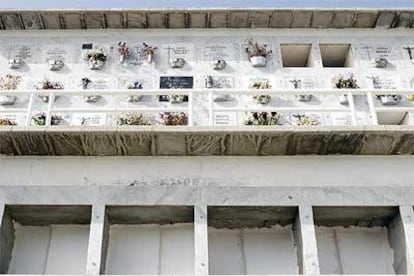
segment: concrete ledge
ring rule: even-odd
[[[120,156],[185,155],[195,156],[216,155],[317,155],[340,154],[381,155],[398,155],[414,153],[414,126],[381,126],[359,127],[287,127],[281,126],[253,127],[144,127],[5,127],[0,129],[0,154],[9,155],[53,155]]]

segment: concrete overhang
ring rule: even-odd
[[[18,10],[6,9],[0,10],[0,28],[4,30],[60,29],[71,29],[142,28],[273,28],[369,28],[414,28],[414,8],[380,9],[348,9],[302,8],[298,9],[292,8],[285,9],[263,8],[210,8],[208,9],[84,9],[72,9]]]
[[[194,156],[217,155],[318,155],[341,154],[368,155],[391,155],[414,154],[414,126],[380,126],[358,127],[321,127],[317,126],[301,127],[232,127],[181,127],[129,126],[127,127],[22,127],[1,127],[0,132],[0,154],[7,155],[58,155],[101,156],[150,156],[163,155]]]

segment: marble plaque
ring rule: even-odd
[[[80,50],[78,49],[74,49],[70,48],[62,47],[62,45],[49,45],[44,48],[44,49],[42,53],[42,61],[46,62],[50,60],[60,60],[66,62],[75,62],[78,58],[80,54]]]
[[[397,60],[401,58],[400,54],[390,45],[361,45],[358,49],[359,55],[357,55],[360,59],[371,60],[377,58],[385,58],[388,60]]]
[[[233,126],[238,124],[237,116],[236,112],[216,112],[214,113],[213,122],[215,126]]]
[[[291,112],[290,115],[290,120],[291,124],[296,125],[299,120],[299,119],[297,115],[304,115],[311,118],[312,119],[318,124],[316,125],[325,125],[325,122],[323,113],[319,112]]]
[[[162,45],[161,50],[163,55],[167,55],[168,59],[166,60],[169,60],[179,58],[183,58],[186,62],[193,61],[194,59],[194,45],[189,43],[183,43],[179,44],[166,44]]]
[[[371,85],[369,86],[376,89],[397,89],[399,85],[399,77],[397,76],[381,76],[376,79],[376,81],[373,80],[372,77],[368,77],[368,78],[370,81],[367,82]]]
[[[194,81],[193,77],[183,77],[173,76],[170,76],[166,77],[160,77],[160,89],[189,89],[193,88],[194,82]],[[159,97],[159,101],[162,102],[166,102],[170,101],[170,96],[168,95],[160,95]],[[183,102],[188,102],[188,97],[186,94],[183,98]]]
[[[189,76],[166,76],[164,77],[160,77],[160,89],[181,89],[186,88],[184,89],[189,89],[193,88],[194,82],[193,77]]]
[[[225,76],[211,76],[213,80],[213,87],[211,88],[234,88],[234,79],[233,77]],[[205,80],[208,76],[205,76]]]
[[[71,120],[71,125],[78,126],[102,126],[106,124],[106,119],[107,115],[104,113],[74,113]]]
[[[9,120],[14,122],[18,125],[22,125],[24,123],[25,115],[23,114],[14,113],[10,114],[6,113],[0,113],[0,119],[4,119]]]
[[[294,81],[300,81],[300,87],[297,88],[300,89],[314,89],[316,85],[316,77],[300,76],[296,77],[287,77],[286,79],[286,83],[288,88],[295,89],[295,86]]]
[[[39,63],[40,61],[40,57],[41,49],[40,47],[36,47],[32,45],[22,44],[18,44],[20,45],[10,45],[3,48],[3,55],[8,59],[21,59],[27,62],[35,63]]]
[[[240,46],[236,44],[225,43],[221,44],[217,43],[218,44],[208,44],[203,47],[202,54],[202,59],[205,61],[210,61],[222,59],[226,61],[238,61],[239,57],[239,54],[238,56]]]

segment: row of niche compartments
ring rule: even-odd
[[[298,43],[296,44],[280,44],[280,51],[282,62],[282,67],[314,67],[315,65],[314,55],[312,53],[312,44],[308,43]],[[354,67],[354,57],[352,53],[352,49],[351,44],[347,43],[338,44],[332,43],[319,44],[319,48],[323,67]]]
[[[218,275],[301,274],[301,243],[298,207],[268,206],[208,206],[208,231],[209,275]],[[189,275],[194,274],[194,206],[121,206],[106,206],[106,207],[101,274],[122,275]],[[91,218],[91,206],[41,205],[6,205],[1,227],[1,258],[0,266],[2,274],[85,274]],[[401,218],[397,207],[313,207],[319,261],[322,274],[405,274],[407,270],[405,255],[406,247]]]

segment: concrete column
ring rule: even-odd
[[[406,248],[406,255],[407,271],[407,275],[414,275],[414,214],[413,207],[411,206],[400,206],[399,209],[404,231]]]
[[[208,276],[209,272],[208,253],[208,235],[207,212],[207,205],[196,205],[194,208],[194,241],[195,249],[194,247],[195,257],[195,276]]]
[[[5,208],[5,204],[0,203],[0,274],[8,274],[9,265],[11,260],[13,247],[15,236],[15,232],[12,219],[8,213],[7,213]]]
[[[105,213],[105,204],[94,204],[92,207],[92,211],[90,231],[87,258],[86,275],[99,275],[104,272],[105,268],[105,261],[106,257],[108,240],[109,236],[109,223]]]
[[[314,222],[312,208],[311,206],[301,206],[300,204],[299,208],[298,217],[295,224],[296,234],[296,238],[298,245],[298,258],[300,266],[300,274],[311,275],[319,275],[320,271],[316,238]]]

